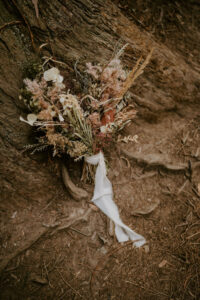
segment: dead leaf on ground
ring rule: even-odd
[[[89,204],[89,206],[92,210],[96,212],[99,211],[99,208],[93,204]]]
[[[168,262],[168,261],[164,259],[164,261],[163,259],[159,265],[158,264],[159,268],[163,268]]]
[[[36,283],[38,283],[42,285],[44,285],[48,283],[47,279],[41,277],[35,274],[31,274],[30,276],[30,280]]]
[[[149,214],[155,210],[158,206],[160,204],[160,200],[157,198],[153,199],[147,199],[146,201],[142,201],[138,203],[137,207],[135,207],[134,212],[133,210],[132,215],[145,215]]]

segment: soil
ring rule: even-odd
[[[32,1],[11,1],[7,3],[0,0],[0,23],[4,28],[0,27],[0,69],[0,119],[1,167],[0,238],[1,242],[0,255],[0,299],[24,299],[28,300],[41,299],[98,299],[185,300],[200,299],[200,94],[200,57],[199,53],[200,37],[200,1],[152,1],[148,0],[126,1],[88,1],[39,1],[39,21],[36,17]],[[67,168],[74,183],[88,192],[88,199],[76,202],[66,190],[61,177],[61,159],[52,159],[50,152],[32,154],[23,150],[24,145],[33,143],[35,133],[25,124],[19,122],[19,116],[28,112],[18,98],[27,64],[32,64],[45,56],[51,56],[55,59],[66,63],[62,70],[64,77],[73,76],[73,64],[80,58],[80,69],[87,60],[100,62],[109,60],[118,46],[129,42],[132,46],[125,51],[124,62],[131,67],[140,55],[146,55],[151,47],[155,48],[152,60],[130,91],[130,98],[138,111],[137,116],[130,126],[124,129],[122,135],[138,136],[137,142],[124,143],[120,142],[106,153],[108,164],[108,175],[113,185],[115,201],[119,208],[123,222],[147,239],[147,244],[139,249],[133,247],[132,243],[119,244],[113,234],[112,226],[106,216],[90,203],[94,184],[81,182],[82,163],[77,163],[67,160]],[[38,48],[43,42],[48,44],[39,53]],[[7,24],[7,22],[20,21],[21,23]],[[74,78],[73,85],[79,84]]]

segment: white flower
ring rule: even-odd
[[[60,122],[63,122],[64,120],[63,116],[60,114],[58,116]]]
[[[105,126],[101,126],[100,129],[101,133],[106,133],[107,129],[107,127]]]
[[[55,85],[61,90],[65,88],[65,84],[56,82]]]
[[[63,81],[63,76],[59,75],[58,75],[56,79],[57,84],[58,83],[62,83]]]
[[[44,77],[45,81],[53,81],[57,87],[59,87],[61,89],[65,88],[65,85],[61,82],[63,82],[63,76],[60,75],[60,73],[59,69],[58,69],[54,67],[44,72]]]
[[[66,100],[65,97],[61,96],[59,100],[62,105],[65,101]]]
[[[22,117],[20,115],[20,120],[32,126],[33,126],[33,125],[37,120],[37,115],[33,114],[28,114],[27,116],[27,120],[26,120]]]
[[[35,114],[28,114],[27,116],[27,120],[32,127],[34,123],[37,119],[37,115]]]
[[[57,81],[58,76],[60,76],[59,73],[60,75],[60,71],[56,68],[54,67],[44,72],[44,77],[45,81]]]
[[[62,94],[61,93],[60,98],[59,100],[62,105],[63,109],[64,110],[63,115],[67,115],[66,114],[67,109],[70,109],[74,107],[75,109],[80,110],[80,108],[77,98],[73,95],[68,93],[66,96],[66,94]]]
[[[52,117],[55,117],[56,116],[56,112],[52,110],[50,110],[50,113]]]
[[[114,122],[111,122],[107,124],[100,127],[101,134],[102,133],[111,133],[113,130],[115,125]]]

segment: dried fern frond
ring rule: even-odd
[[[37,152],[41,152],[47,150],[47,148],[51,145],[47,144],[43,144],[43,145],[37,147],[30,153],[33,154]]]
[[[22,152],[33,150],[31,153],[31,154],[35,154],[33,153],[38,152],[46,150],[50,145],[48,144],[42,144],[38,143],[36,144],[29,144],[24,146],[24,150]]]
[[[30,144],[26,145],[22,148],[25,148],[21,151],[23,152],[31,150],[39,146],[41,144],[36,143],[38,144]]]

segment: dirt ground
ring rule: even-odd
[[[2,179],[2,199],[0,205],[0,239],[1,243],[0,256],[0,299],[5,300],[64,299],[151,300],[185,300],[200,299],[200,112],[200,57],[199,53],[200,37],[200,1],[120,1],[116,0],[111,3],[119,14],[116,32],[123,32],[125,41],[129,41],[136,25],[142,33],[137,40],[143,39],[143,34],[159,47],[150,64],[131,90],[131,98],[138,112],[137,116],[133,123],[123,131],[123,135],[138,135],[138,141],[126,144],[122,142],[106,153],[109,168],[108,175],[113,185],[115,201],[119,208],[124,223],[146,238],[147,244],[139,249],[134,248],[131,243],[118,244],[113,234],[110,222],[90,201],[94,184],[80,182],[82,163],[67,162],[71,177],[75,183],[88,191],[89,195],[88,199],[78,202],[71,199],[62,182],[59,160],[54,160],[46,153],[32,155],[22,152],[23,145],[19,146],[16,161],[23,166],[23,161],[29,161],[30,170],[21,174],[22,178],[18,186],[12,187],[12,177],[8,180]],[[9,156],[4,168],[9,172],[10,156],[3,147],[4,157]],[[131,51],[124,56],[127,63],[131,65],[132,55]],[[31,134],[23,123],[21,131],[30,138]],[[38,176],[46,178],[41,184]],[[158,58],[163,55],[165,64]],[[5,197],[9,190],[11,196]],[[107,19],[108,11],[103,16]],[[16,112],[20,115],[20,107]],[[7,118],[13,113],[9,111]],[[35,37],[38,33],[33,30]],[[19,79],[19,86],[23,83]]]

